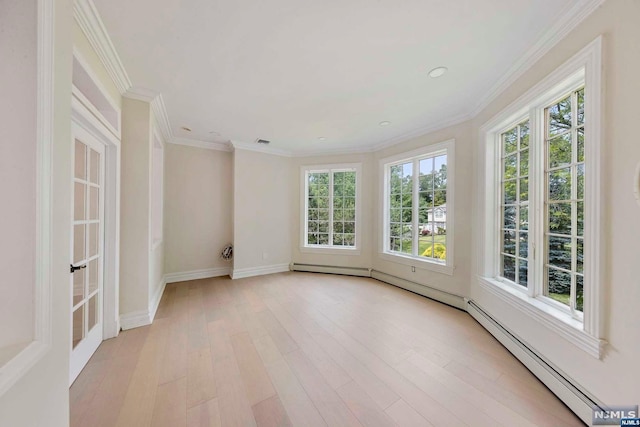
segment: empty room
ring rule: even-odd
[[[311,1],[289,0],[0,0],[0,195],[6,202],[0,213],[0,427],[423,426],[640,426],[640,377],[640,136],[634,125],[640,118],[640,0],[372,0]]]

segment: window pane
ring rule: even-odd
[[[507,254],[515,255],[516,251],[515,232],[511,231],[504,231],[503,234],[503,252]]]
[[[567,133],[552,139],[549,142],[548,162],[550,168],[554,168],[567,165],[571,163],[571,133]]]
[[[571,96],[569,96],[548,108],[549,132],[550,136],[565,132],[566,131],[571,128]]]
[[[502,276],[507,279],[515,282],[515,258],[503,255],[502,258],[503,267],[503,271]]]
[[[549,175],[549,200],[569,200],[571,197],[571,168],[566,168],[551,172]]]
[[[522,178],[524,179],[520,179],[519,188],[520,186],[520,202],[525,202],[529,200],[529,179],[527,178]]]
[[[419,206],[422,208],[432,208],[434,205],[434,196],[433,192],[421,192],[419,195]]]
[[[512,180],[504,183],[503,187],[504,197],[504,204],[513,204],[516,202],[517,192],[517,184],[516,180]]]
[[[509,179],[517,177],[517,157],[516,153],[511,155],[503,159],[504,164],[503,179]]]
[[[329,219],[329,210],[327,209],[319,209],[318,212],[318,219],[324,221],[328,221]]]
[[[525,150],[520,153],[520,176],[527,176],[529,172],[529,150]]]
[[[409,237],[409,238],[404,237],[402,240],[402,247],[401,252],[409,254],[412,254],[412,238]]]
[[[517,128],[513,128],[503,134],[503,154],[508,154],[517,151]]]
[[[583,236],[584,234],[584,202],[578,202],[577,205],[577,235],[579,236]]]
[[[342,222],[335,222],[334,220],[333,225],[333,232],[336,233],[343,233],[344,231],[344,223]],[[335,242],[335,239],[334,240]]]
[[[529,120],[525,120],[527,121],[521,123],[520,126],[520,133],[521,137],[520,144],[520,149],[524,149],[528,147],[529,145]]]
[[[393,222],[400,222],[401,214],[401,210],[399,209],[391,209],[390,214],[390,220]]]
[[[528,286],[528,264],[526,260],[519,259],[519,270],[518,283],[523,286],[526,287]]]
[[[583,273],[584,253],[584,244],[583,239],[577,239],[577,256],[576,269],[578,273]]]
[[[519,257],[527,259],[528,255],[528,233],[526,232],[520,232],[519,235]]]
[[[578,150],[577,157],[578,162],[584,162],[585,160],[585,151],[584,128],[579,128],[577,131],[578,140],[577,143]]]
[[[562,237],[548,236],[548,261],[550,265],[568,270],[571,270],[571,262],[572,258],[571,249],[571,239]]]
[[[312,233],[314,234],[308,234],[308,244],[317,244],[317,233]]]
[[[585,168],[584,164],[582,164],[577,166],[577,198],[580,199],[584,199],[584,172]]]
[[[344,225],[344,233],[355,233],[355,223],[353,222],[345,222]]]
[[[549,205],[548,231],[552,233],[570,235],[572,230],[571,215],[571,203],[553,203]]]
[[[318,237],[318,244],[323,245],[328,245],[329,243],[329,241],[328,234],[319,234]]]
[[[341,234],[334,234],[333,237],[333,245],[340,246],[344,245],[343,244],[343,235]]]
[[[447,181],[447,168],[446,164],[447,160],[446,154],[442,156],[439,156],[434,159],[435,168],[434,173],[434,190],[445,190]]]
[[[526,206],[521,206],[520,209],[520,221],[519,228],[522,230],[528,230],[528,222],[529,224],[528,217],[528,207]]]
[[[435,191],[434,194],[434,203],[435,207],[441,206],[445,205],[447,200],[446,197],[446,191]]]
[[[329,225],[328,221],[319,221],[318,226],[318,231],[321,233],[328,233],[329,229]]]
[[[547,268],[547,288],[549,297],[568,306],[569,304],[571,284],[571,275],[572,274],[551,268]]]
[[[345,234],[343,237],[344,240],[343,243],[344,246],[351,246],[351,247],[355,246],[355,234]]]
[[[576,275],[576,310],[580,311],[581,313],[584,309],[583,305],[584,303],[584,277],[581,275]]]
[[[517,210],[515,206],[508,206],[503,209],[503,224],[505,229],[515,229],[516,227],[516,212]]]
[[[577,92],[577,107],[578,105],[577,121],[578,125],[580,125],[584,124],[584,88]]]

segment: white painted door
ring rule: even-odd
[[[73,206],[73,223],[71,233],[71,263],[70,267],[71,277],[70,283],[71,291],[71,336],[70,385],[75,379],[103,340],[103,290],[104,222],[104,146],[89,133],[76,127],[74,149]]]

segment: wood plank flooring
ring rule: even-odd
[[[117,338],[104,341],[70,389],[71,427],[216,426],[437,426],[578,426],[584,424],[502,346],[466,313],[372,279],[305,273],[285,273],[233,281],[226,277],[168,284],[153,325],[124,332]]]

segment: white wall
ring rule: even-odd
[[[234,250],[234,272],[291,263],[291,238],[292,234],[291,201],[291,180],[298,179],[298,174],[292,176],[289,158],[251,151],[235,149],[234,154],[234,209],[233,218]]]
[[[164,273],[170,274],[231,267],[231,263],[221,259],[220,254],[224,246],[232,242],[233,235],[232,214],[233,194],[232,171],[232,153],[223,151],[198,148],[183,145],[167,144],[165,148],[166,169],[165,174],[165,253]]]
[[[595,359],[515,309],[484,291],[473,281],[470,295],[494,316],[527,341],[550,361],[608,405],[640,403],[640,370],[637,365],[640,358],[640,311],[637,306],[640,299],[640,280],[637,269],[640,237],[640,208],[633,197],[633,179],[636,166],[640,160],[640,146],[637,129],[638,115],[638,71],[640,67],[640,28],[640,2],[632,0],[607,1],[532,67],[473,121],[473,136],[477,138],[479,127],[599,35],[604,34],[604,49],[603,64],[605,76],[603,162],[603,197],[605,216],[601,219],[606,238],[601,243],[605,257],[601,260],[606,279],[601,284],[605,298],[602,315],[606,319],[604,338],[610,343],[602,360]],[[474,159],[483,155],[474,149]]]
[[[374,188],[375,164],[373,154],[353,154],[349,155],[340,155],[305,157],[292,158],[290,162],[291,166],[291,181],[290,185],[291,207],[292,259],[294,263],[367,268],[371,267],[372,246],[375,240],[372,226],[374,209]],[[360,221],[357,225],[360,253],[356,255],[342,255],[301,252],[301,236],[304,231],[304,225],[301,221],[301,213],[304,208],[302,199],[304,188],[300,171],[302,166],[340,164],[343,163],[362,163],[362,175],[358,177],[361,185],[361,191],[358,195],[360,202]]]
[[[71,214],[71,137],[70,124],[72,44],[72,2],[68,0],[54,0],[51,5],[54,18],[54,71],[53,75],[55,115],[53,116],[52,161],[53,178],[51,183],[52,199],[51,271],[49,276],[52,283],[51,305],[54,309],[50,321],[53,341],[51,347],[44,357],[31,368],[16,384],[0,397],[0,426],[38,427],[68,427],[68,395],[70,332],[69,266]],[[35,15],[30,14],[29,21],[22,22],[29,27],[35,22]],[[2,298],[0,302],[0,311],[5,311],[8,301]],[[3,9],[0,18],[8,17]],[[4,209],[0,214],[4,223]],[[11,4],[26,3],[22,0]],[[3,0],[2,7],[9,4]],[[9,14],[10,21],[16,18]],[[7,143],[3,138],[2,146]],[[3,66],[6,59],[3,54]]]

